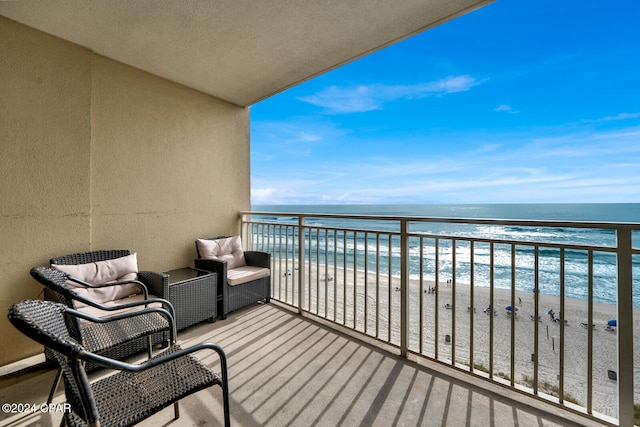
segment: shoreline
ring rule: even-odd
[[[490,344],[493,339],[493,374],[511,381],[512,324],[514,328],[514,357],[513,382],[532,388],[535,328],[538,324],[538,383],[540,392],[550,394],[543,388],[553,389],[559,385],[560,353],[564,354],[563,366],[564,399],[587,407],[588,301],[565,296],[562,315],[559,296],[538,293],[538,322],[535,322],[535,293],[516,290],[512,301],[511,289],[494,288],[494,311],[490,315],[485,312],[490,300],[490,288],[465,284],[423,280],[421,289],[419,279],[409,279],[409,348],[419,354],[450,363],[453,354],[457,365],[474,365],[474,370],[488,372],[490,364]],[[303,283],[309,282],[304,301],[305,309],[330,319],[336,318],[348,326],[372,336],[371,332],[395,345],[399,345],[400,278],[380,275],[376,290],[376,275],[348,269],[319,266],[312,264],[310,270],[306,269]],[[609,416],[617,416],[617,382],[609,378],[609,371],[617,371],[617,331],[606,329],[608,321],[617,318],[617,305],[593,301],[593,341],[592,400],[593,410]],[[298,267],[289,261],[289,272],[280,275],[279,265],[276,260],[274,272],[274,297],[278,296],[278,285],[286,281],[292,294],[292,280],[297,281]],[[564,328],[547,314],[550,310],[565,320]],[[518,309],[514,320],[505,309],[513,303]],[[637,381],[634,392],[634,401],[640,401],[640,388]],[[640,343],[640,330],[634,327],[634,343]],[[636,357],[634,371],[640,373],[640,361]],[[634,318],[640,314],[640,309],[634,307]],[[419,315],[422,315],[422,331],[419,326]],[[430,293],[428,289],[435,286],[436,293]],[[448,304],[455,305],[455,309],[444,308]],[[473,363],[469,360],[473,352]]]

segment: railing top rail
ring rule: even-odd
[[[526,226],[555,228],[562,227],[571,228],[604,229],[617,229],[640,230],[640,223],[615,222],[577,221],[543,220],[505,219],[487,218],[438,217],[420,216],[400,216],[378,215],[344,214],[311,213],[289,212],[255,211],[241,211],[240,215],[288,216],[293,217],[319,218],[336,219],[347,219],[382,221],[397,221],[420,222],[445,223],[460,224],[493,225]]]

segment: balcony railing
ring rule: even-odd
[[[640,224],[406,217],[258,212],[242,212],[242,237],[247,248],[272,254],[272,298],[397,348],[402,356],[415,355],[445,364],[474,376],[511,388],[514,392],[527,393],[572,411],[620,425],[634,424],[634,401],[640,402],[640,388],[634,383],[634,372],[640,368],[640,361],[634,359],[634,332],[639,330],[634,312],[640,304],[640,251],[637,244]]]

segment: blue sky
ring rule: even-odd
[[[487,6],[325,74],[251,106],[251,180],[253,204],[410,203],[521,203],[640,202],[640,1],[500,0]]]

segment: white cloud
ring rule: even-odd
[[[438,96],[470,90],[474,86],[481,84],[474,77],[467,75],[452,76],[436,81],[410,85],[392,85],[376,84],[342,88],[337,86],[331,86],[313,95],[300,97],[299,100],[324,108],[327,113],[350,113],[363,112],[382,109],[384,103],[400,99],[409,99],[430,96]]]
[[[494,111],[503,112],[507,112],[511,114],[517,114],[521,111],[517,110],[515,110],[509,105],[505,104],[501,104],[501,105],[494,109]]]
[[[620,113],[614,116],[608,116],[596,119],[586,119],[582,121],[585,123],[597,123],[613,121],[632,119],[636,118],[640,118],[640,112],[635,113]]]
[[[640,166],[640,127],[629,127],[595,132],[587,126],[578,127],[572,123],[564,127],[537,128],[537,132],[473,134],[457,139],[453,145],[449,135],[442,135],[442,141],[434,137],[419,143],[394,142],[394,156],[387,156],[389,144],[362,145],[362,150],[340,150],[341,144],[365,144],[358,140],[352,141],[344,134],[340,142],[320,147],[313,156],[299,157],[284,145],[272,162],[253,169],[252,183],[258,190],[253,192],[252,201],[256,204],[371,203],[487,203],[617,202],[637,202],[640,194],[640,176],[634,173]],[[446,145],[451,148],[433,150]]]
[[[301,131],[298,135],[298,139],[303,142],[315,142],[322,141],[323,139],[322,135],[310,133],[305,131]]]
[[[255,203],[267,203],[272,200],[275,192],[274,188],[255,188],[251,190],[251,200]]]

